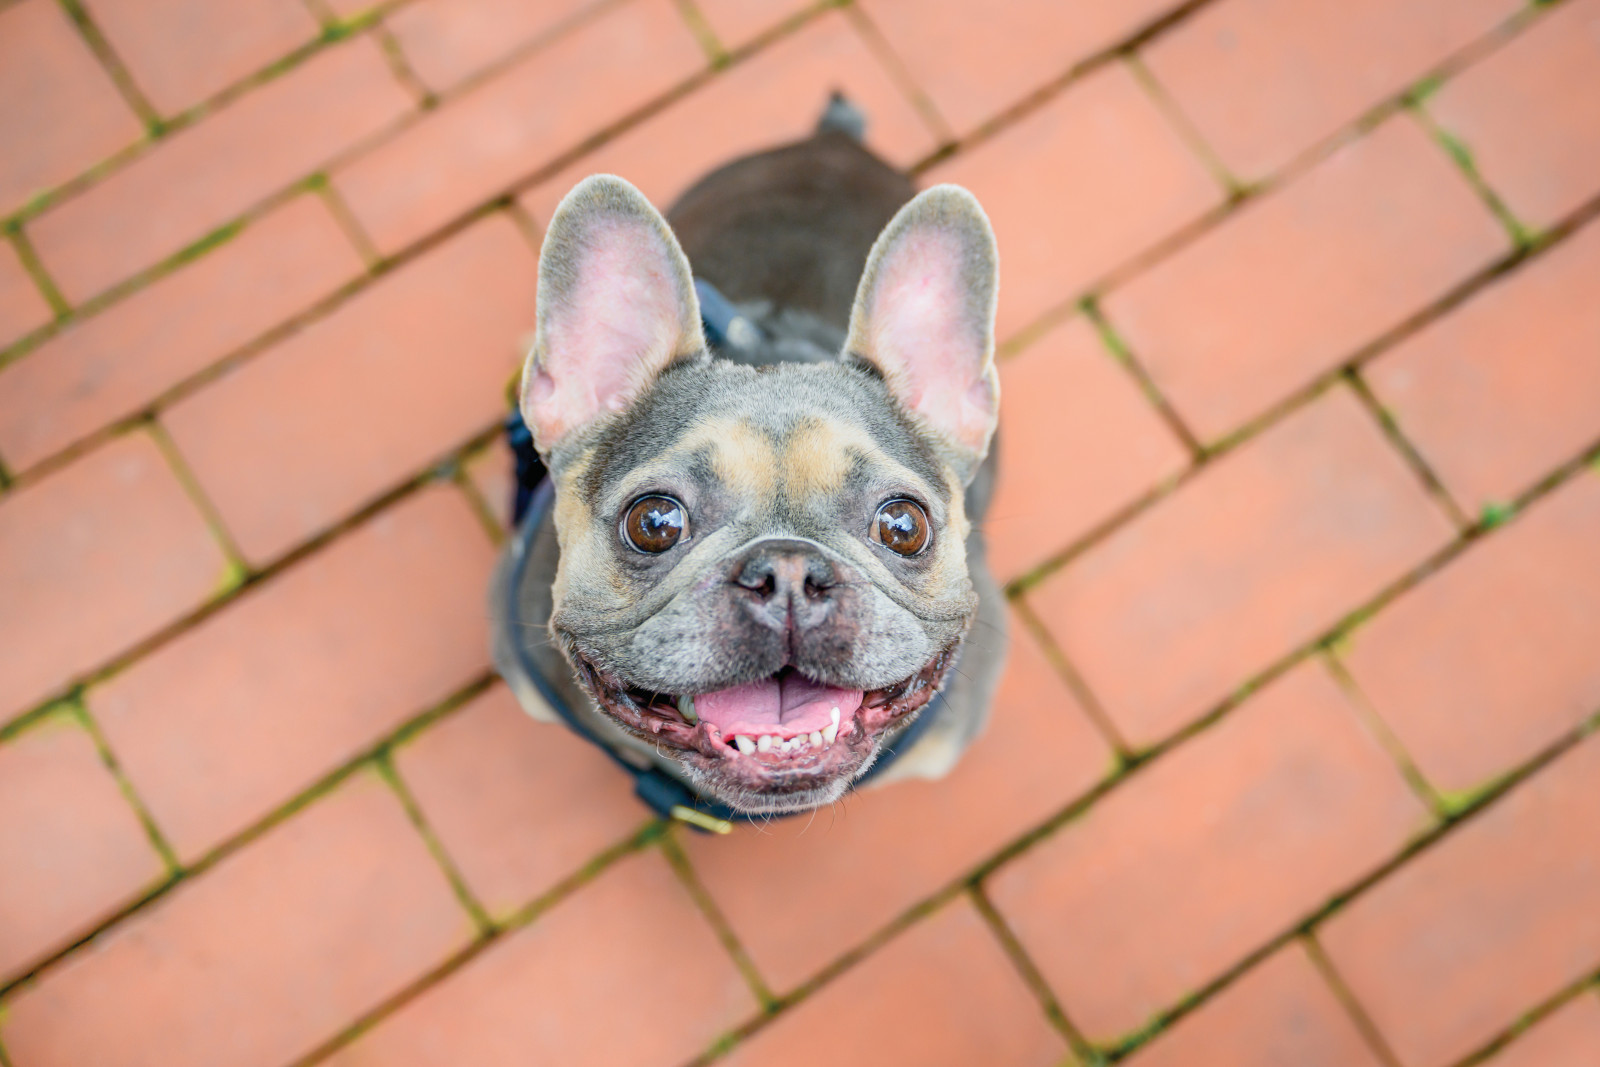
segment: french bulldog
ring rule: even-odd
[[[614,175],[589,176],[568,193],[550,219],[541,250],[536,329],[522,378],[520,409],[555,487],[551,521],[525,535],[526,563],[494,609],[496,660],[530,714],[554,718],[521,663],[531,661],[595,735],[637,765],[652,763],[704,796],[745,814],[801,811],[836,801],[900,740],[938,692],[937,715],[874,781],[945,774],[984,726],[1005,649],[1005,607],[985,563],[980,523],[990,492],[999,397],[993,334],[999,270],[993,231],[974,196],[957,186],[915,187],[861,143],[861,115],[837,97],[808,139],[732,161],[699,180],[663,217],[635,187]],[[708,344],[694,278],[708,282],[738,313],[715,351]]]

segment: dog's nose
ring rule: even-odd
[[[790,622],[802,629],[816,625],[826,617],[832,589],[839,584],[838,573],[833,563],[812,543],[790,539],[773,539],[756,543],[731,569],[731,581],[751,595],[757,617],[776,628],[786,627]]]

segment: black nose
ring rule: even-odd
[[[758,619],[775,628],[786,628],[790,623],[802,629],[817,625],[827,616],[831,591],[840,582],[835,566],[814,544],[786,538],[760,541],[731,567],[731,581],[750,595],[752,608]]]

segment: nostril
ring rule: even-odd
[[[828,595],[835,584],[832,580],[807,576],[804,585],[804,592],[809,599],[817,599]]]

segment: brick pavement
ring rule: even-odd
[[[1210,1067],[1579,1067],[1600,1055],[1600,355],[1600,0],[1186,0],[1063,5],[1039,0],[240,0],[14,0],[0,4],[0,730],[0,1065],[84,1065],[993,1063]],[[481,603],[510,475],[492,433],[532,310],[539,228],[572,180],[596,168],[624,173],[661,204],[726,156],[800,135],[834,86],[867,107],[873,146],[926,181],[962,181],[981,196],[1001,236],[1005,450],[990,539],[1017,623],[994,726],[949,779],[858,794],[818,817],[702,839],[649,820],[602,757],[522,713],[488,671]]]

